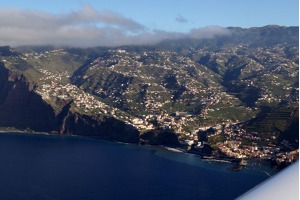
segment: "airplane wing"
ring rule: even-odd
[[[281,200],[285,199],[292,200],[299,200],[299,161],[297,161],[277,174],[268,179],[252,189],[241,196],[236,199],[238,200]]]

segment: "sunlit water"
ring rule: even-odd
[[[203,200],[210,199],[233,199],[245,192],[269,177],[268,174],[274,173],[268,166],[260,165],[250,165],[238,172],[228,170],[232,165],[228,163],[201,160],[198,156],[190,154],[173,152],[158,147],[142,146],[109,142],[88,138],[39,135],[11,134],[0,134],[0,199],[68,199],[72,200],[91,199],[131,199],[153,199],[157,200],[164,199],[199,199]]]

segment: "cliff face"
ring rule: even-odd
[[[136,128],[131,125],[125,123],[112,117],[101,116],[93,117],[72,112],[70,108],[71,108],[71,104],[69,104],[64,107],[60,113],[57,118],[57,129],[60,134],[70,134],[90,136],[95,136],[103,139],[112,140],[131,143],[139,143],[139,132]]]
[[[175,147],[181,146],[180,145],[178,138],[178,137],[174,132],[166,130],[152,130],[154,131],[149,131],[141,135],[141,137],[142,141],[148,144],[153,145],[161,145]]]
[[[50,131],[55,123],[55,115],[54,111],[51,106],[45,103],[40,96],[33,91],[35,86],[25,80],[27,79],[22,75],[11,71],[5,68],[1,63],[0,68],[0,126],[7,127],[14,127],[20,129],[24,129],[29,128],[33,130],[42,131]]]
[[[49,132],[53,131],[62,134],[70,134],[92,136],[96,136],[105,139],[133,143],[139,143],[139,133],[137,129],[132,126],[114,118],[101,116],[94,118],[90,116],[75,113],[70,110],[71,105],[69,104],[64,107],[60,113],[56,114],[53,108],[42,99],[40,95],[36,94],[34,91],[35,86],[31,83],[21,74],[8,70],[1,62],[0,67],[0,127],[13,127],[19,129],[30,129],[36,131]]]

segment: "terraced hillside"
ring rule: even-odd
[[[195,136],[200,127],[219,127],[222,123],[233,124],[244,122],[249,125],[249,130],[265,132],[274,131],[285,133],[296,116],[292,114],[298,110],[298,88],[299,70],[298,27],[267,26],[267,27],[246,29],[236,28],[227,28],[233,34],[210,39],[185,39],[164,41],[154,46],[126,46],[115,48],[90,48],[86,49],[70,48],[38,47],[23,47],[12,49],[6,46],[0,49],[3,70],[8,74],[1,76],[2,84],[0,90],[1,110],[6,110],[6,115],[14,115],[4,107],[8,97],[18,81],[23,81],[30,93],[40,98],[39,102],[51,110],[49,121],[51,125],[45,130],[71,134],[80,130],[92,131],[102,122],[114,119],[123,126],[132,127],[138,131],[140,135],[148,131],[167,130],[172,132],[180,138],[190,138]],[[76,130],[72,127],[78,119],[82,119],[84,129]],[[17,128],[39,130],[38,126],[29,125],[25,123]],[[1,126],[13,126],[3,119]],[[27,108],[27,103],[19,104]],[[256,119],[263,119],[259,123]]]

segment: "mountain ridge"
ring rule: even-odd
[[[169,130],[180,139],[188,138],[200,128],[206,126],[217,126],[222,123],[234,124],[253,119],[266,107],[274,108],[284,101],[294,110],[297,109],[299,54],[298,44],[299,27],[266,26],[246,29],[233,27],[228,27],[232,34],[206,39],[185,38],[174,40],[167,40],[151,46],[134,46],[83,48],[28,47],[11,48],[5,47],[0,48],[2,63],[2,70],[7,71],[0,76],[2,82],[0,90],[0,116],[14,115],[13,105],[7,103],[8,94],[15,88],[7,86],[15,85],[18,89],[18,81],[22,82],[24,91],[40,98],[50,109],[49,124],[53,124],[46,131],[53,131],[61,134],[100,133],[101,137],[113,140],[130,141],[137,143],[145,132],[152,136],[149,132],[157,131],[162,134]],[[37,131],[42,131],[34,123],[47,127],[46,122],[39,123],[35,117],[27,115],[20,118],[32,119],[32,125],[28,124],[19,127],[23,129],[28,128]],[[28,104],[20,105],[18,113],[26,108],[38,116],[38,112],[29,106],[32,100],[27,99]],[[2,117],[1,126],[12,126],[17,119],[8,120]],[[116,125],[107,137],[101,134],[110,128],[105,121]],[[127,132],[128,136],[118,134],[119,130]],[[25,87],[28,81],[29,89]],[[14,79],[10,83],[7,79]]]

